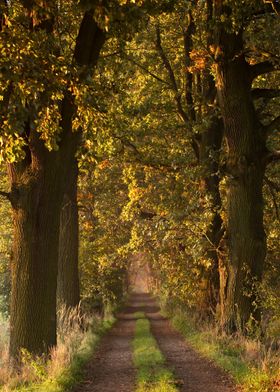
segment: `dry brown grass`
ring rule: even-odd
[[[84,314],[81,310],[80,306],[70,309],[65,306],[61,306],[58,312],[58,339],[57,346],[51,350],[51,358],[48,362],[47,367],[47,371],[48,377],[55,377],[70,364],[74,356],[83,346],[88,335],[88,331],[97,329],[101,322],[101,318],[96,315],[89,316]]]
[[[21,360],[22,364],[20,368],[17,372],[13,371],[9,360],[8,351],[8,322],[0,324],[0,330],[2,338],[0,338],[0,384],[3,392],[10,391],[20,385],[32,383],[39,383],[47,379],[53,379],[59,376],[71,363],[76,353],[82,349],[91,331],[97,329],[101,321],[100,317],[96,316],[88,316],[82,313],[80,305],[70,309],[65,306],[61,306],[58,312],[58,337],[57,346],[51,349],[49,356],[36,357],[23,350],[21,356]]]

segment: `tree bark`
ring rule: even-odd
[[[221,121],[217,116],[213,116],[210,124],[207,128],[201,135],[198,151],[199,151],[199,162],[202,168],[203,173],[201,182],[203,190],[210,200],[210,206],[212,214],[212,218],[208,227],[206,234],[206,242],[205,249],[207,259],[211,260],[211,268],[210,266],[207,288],[207,306],[215,313],[218,302],[221,306],[222,299],[220,296],[220,276],[218,248],[223,234],[223,221],[220,214],[222,205],[221,197],[219,188],[220,178],[218,173],[219,169],[220,152],[223,134],[223,125]]]
[[[216,51],[216,81],[220,106],[224,123],[227,146],[228,204],[227,208],[228,220],[229,259],[227,269],[228,277],[226,295],[226,325],[232,330],[239,328],[245,331],[246,326],[250,319],[258,321],[260,315],[256,300],[256,284],[261,281],[266,251],[266,237],[263,222],[263,196],[262,191],[265,168],[264,160],[266,153],[265,139],[262,132],[262,128],[257,119],[251,93],[251,85],[250,70],[243,53],[243,47],[242,32],[236,34],[221,30]]]
[[[9,174],[11,185],[11,192],[10,199],[12,203],[14,232],[12,260],[11,266],[12,274],[10,353],[12,358],[17,358],[22,347],[35,354],[41,354],[47,351],[56,344],[56,290],[60,212],[63,198],[66,174],[76,148],[76,143],[71,134],[71,120],[73,112],[72,108],[66,100],[63,107],[64,120],[63,145],[59,151],[49,152],[39,138],[39,134],[35,131],[30,132],[29,141],[29,149],[23,162],[10,165]]]
[[[10,355],[15,358],[19,353],[19,349],[24,348],[33,353],[41,354],[56,343],[56,301],[55,296],[56,288],[58,236],[59,222],[57,218],[59,214],[61,201],[59,186],[59,176],[57,172],[53,178],[56,166],[54,160],[51,166],[45,167],[41,173],[34,173],[26,178],[18,180],[17,184],[13,181],[13,192],[17,193],[13,206],[14,235],[13,246],[13,254],[11,266],[12,270],[12,284],[10,328],[11,332],[10,343]]]
[[[60,219],[59,261],[58,266],[58,279],[57,294],[58,304],[64,304],[68,307],[74,307],[78,305],[80,300],[79,275],[78,266],[79,233],[78,215],[77,196],[77,189],[78,167],[76,159],[72,164],[71,171],[67,176],[68,182],[66,187],[66,191],[64,195]]]

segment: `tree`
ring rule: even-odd
[[[203,14],[195,4],[189,4],[189,7],[179,6],[177,12],[181,27],[183,39],[184,65],[184,74],[179,76],[183,80],[178,80],[161,42],[161,34],[159,24],[156,30],[156,47],[163,64],[169,76],[169,82],[173,91],[178,114],[185,124],[186,130],[186,138],[190,139],[193,150],[201,170],[201,188],[204,192],[204,197],[209,199],[208,209],[212,211],[212,217],[207,230],[203,237],[205,244],[205,256],[211,263],[207,280],[207,293],[205,300],[210,310],[214,311],[218,303],[223,301],[220,296],[219,255],[218,248],[224,231],[222,219],[220,214],[221,206],[221,198],[219,188],[220,177],[218,173],[221,147],[223,135],[223,125],[215,104],[216,91],[214,81],[209,66],[209,61],[205,52],[205,48],[212,43],[213,37],[211,23],[211,15],[212,11],[208,4]],[[200,18],[204,19],[202,28]]]
[[[256,2],[252,8],[248,2],[241,12],[234,8],[234,4],[230,2],[226,5],[224,1],[214,1],[214,11],[216,27],[216,38],[213,50],[215,57],[215,72],[219,103],[224,123],[227,146],[227,159],[226,168],[228,180],[228,186],[227,233],[229,245],[228,277],[227,288],[227,308],[226,323],[231,330],[240,326],[244,331],[251,318],[253,322],[260,320],[260,309],[256,295],[257,286],[262,279],[263,270],[266,253],[266,237],[263,220],[263,182],[267,165],[277,157],[276,153],[269,150],[267,140],[269,128],[277,129],[278,117],[270,125],[264,126],[259,117],[254,104],[252,89],[252,84],[258,76],[277,69],[272,61],[260,62],[256,54],[253,66],[247,61],[251,58],[246,57],[245,30],[246,26],[254,19],[254,15],[259,13],[271,23],[275,24],[275,18],[265,9],[261,1]]]
[[[12,126],[12,115],[16,117],[20,138],[13,131],[5,130],[7,135],[14,139],[14,146],[20,141],[24,146],[21,161],[9,164],[9,174],[11,185],[10,199],[13,209],[14,231],[12,269],[11,329],[10,350],[12,357],[17,357],[20,349],[25,348],[32,353],[41,354],[56,344],[56,298],[60,213],[67,179],[77,151],[78,133],[72,132],[72,118],[75,113],[75,96],[71,89],[71,77],[69,78],[67,63],[61,72],[53,73],[60,62],[65,60],[57,46],[59,39],[67,39],[57,30],[55,2],[43,7],[33,2],[12,5],[9,9],[11,26],[2,33],[12,39],[21,31],[30,51],[26,53],[25,47],[19,52],[25,78],[18,78],[17,69],[10,71],[8,86],[12,86],[12,91],[4,125]],[[106,35],[98,26],[93,17],[94,9],[90,9],[84,13],[77,38],[73,57],[76,64],[83,67],[91,67],[95,65]],[[31,87],[35,90],[28,91],[29,71],[33,77]],[[12,105],[18,105],[17,113],[12,113]],[[50,71],[50,79],[41,83]],[[58,75],[62,79],[54,80],[53,75]],[[78,68],[77,77],[82,77]],[[40,45],[43,38],[45,46]],[[57,115],[57,123],[53,117]]]

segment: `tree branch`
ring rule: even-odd
[[[106,32],[100,28],[96,22],[93,17],[94,13],[94,9],[91,9],[85,12],[76,41],[76,44],[74,52],[74,58],[77,63],[81,66],[87,66],[94,67],[96,64],[100,54],[101,50],[106,38]]]
[[[119,51],[114,51],[116,52],[109,53],[102,55],[100,55],[100,58],[105,58],[112,57],[118,55],[119,55],[123,52]]]
[[[183,108],[181,98],[181,94],[179,91],[174,72],[171,65],[169,60],[166,55],[163,49],[161,41],[160,27],[157,23],[156,30],[156,47],[160,56],[161,59],[168,73],[171,85],[173,90],[175,94],[175,99],[178,111],[184,122],[188,122],[188,116],[187,114]]]
[[[266,135],[267,134],[269,134],[273,132],[274,131],[279,131],[280,127],[280,116],[279,116],[275,118],[271,123],[264,127]]]
[[[168,58],[167,57],[163,49],[161,42],[161,39],[160,28],[158,24],[156,27],[156,48],[157,48],[163,63],[165,67],[168,72],[170,81],[172,85],[174,91],[177,93],[179,92],[175,76],[172,68]]]
[[[133,64],[137,66],[151,76],[160,82],[164,84],[165,84],[171,88],[171,86],[168,82],[161,78],[160,77],[149,70],[141,64],[137,62],[133,59],[127,55],[123,53],[124,57],[129,61],[133,63]]]
[[[252,97],[253,99],[264,98],[273,99],[271,98],[279,97],[280,95],[280,89],[271,89],[259,88],[255,88],[251,90]]]
[[[132,150],[139,156],[141,156],[140,152],[139,151],[135,145],[124,136],[119,136],[115,134],[112,136],[118,140],[120,140],[123,146],[127,147]]]
[[[0,31],[3,31],[3,28],[6,26],[7,22],[7,17],[4,12],[5,10],[8,6],[8,4],[7,0],[0,0]]]
[[[158,215],[155,213],[150,212],[148,211],[144,211],[140,209],[140,214],[139,214],[141,219],[147,220],[151,220]]]
[[[271,61],[267,60],[257,64],[250,66],[250,70],[251,80],[253,80],[258,76],[267,73],[272,72],[276,70],[275,63],[274,65]]]
[[[280,5],[278,0],[264,0],[264,3],[270,3],[271,6],[275,13],[279,16],[280,16]]]
[[[188,68],[191,64],[190,54],[193,48],[193,41],[192,37],[195,31],[195,25],[191,11],[188,11],[188,25],[186,29],[183,29],[185,60],[186,69],[185,76],[185,97],[187,105],[189,112],[190,119],[195,122],[195,114],[193,96],[193,77],[192,73],[188,71]]]
[[[14,82],[10,81],[7,87],[4,92],[1,106],[0,115],[1,113],[0,122],[0,127],[2,127],[3,121],[4,123],[6,113],[9,107],[10,100],[13,92],[14,86],[13,88],[13,83]]]

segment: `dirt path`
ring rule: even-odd
[[[237,392],[237,389],[229,377],[209,361],[198,354],[185,342],[184,338],[171,327],[169,321],[160,315],[158,306],[154,299],[149,295],[145,294],[136,294],[131,297],[129,306],[118,316],[118,320],[116,324],[108,334],[101,340],[99,348],[85,370],[85,378],[83,382],[71,392],[134,392],[135,388],[135,384],[136,372],[133,366],[132,353],[132,340],[134,335],[135,321],[133,313],[140,311],[145,312],[151,323],[151,330],[157,341],[160,349],[167,360],[167,365],[174,373],[182,392]]]
[[[102,338],[98,349],[85,370],[85,376],[84,381],[75,388],[73,392],[134,392],[136,374],[133,366],[131,341],[132,341],[134,334],[135,321],[133,313],[138,311],[137,298],[132,297],[129,306],[123,312],[118,315],[118,321],[108,334]]]
[[[145,307],[153,310],[146,313],[150,321],[151,325],[151,330],[158,343],[160,349],[167,360],[167,366],[174,372],[180,386],[180,391],[185,392],[237,392],[238,390],[228,375],[220,369],[215,366],[211,361],[206,359],[201,356],[188,345],[183,337],[173,329],[168,320],[161,316],[159,312],[160,310],[154,299],[147,295],[144,295],[141,303],[145,303]]]

